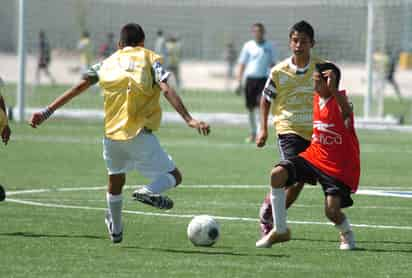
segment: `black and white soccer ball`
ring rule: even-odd
[[[208,215],[201,215],[193,218],[189,224],[187,228],[187,235],[190,241],[196,246],[205,246],[209,247],[216,243],[219,238],[220,234],[220,227],[218,222],[212,217]]]

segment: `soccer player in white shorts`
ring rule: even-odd
[[[200,134],[208,135],[210,131],[209,124],[193,119],[176,93],[166,82],[170,74],[163,68],[163,57],[143,47],[145,36],[143,29],[136,23],[128,23],[120,31],[119,50],[102,62],[91,67],[80,82],[57,99],[42,111],[33,114],[30,123],[34,128],[52,115],[54,111],[85,91],[91,86],[98,82],[104,93],[105,127],[105,136],[103,140],[103,156],[106,163],[109,179],[107,198],[108,209],[105,221],[112,241],[117,243],[122,241],[123,228],[121,219],[122,203],[122,189],[126,180],[126,173],[133,170],[137,170],[143,175],[151,180],[150,184],[136,190],[133,194],[134,199],[143,203],[162,209],[169,209],[173,207],[172,200],[161,194],[181,183],[182,177],[171,158],[162,148],[153,132],[159,128],[161,119],[161,109],[159,101],[161,90],[169,102],[182,117],[189,127],[197,129]]]

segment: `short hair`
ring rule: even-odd
[[[259,22],[255,23],[251,26],[253,27],[251,28],[256,27],[260,29],[260,31],[264,32],[265,30],[265,28],[263,24]]]
[[[135,23],[128,23],[122,27],[120,34],[120,44],[122,47],[131,46],[136,46],[140,43],[142,43],[145,39],[145,34],[142,27],[139,24]]]
[[[82,33],[82,37],[87,38],[91,37],[90,36],[89,32],[86,30],[85,29]]]
[[[158,37],[159,36],[162,36],[163,34],[163,30],[159,29],[157,32]]]
[[[315,36],[313,26],[312,28],[311,24],[304,20],[303,20],[296,23],[290,28],[289,37],[290,38],[291,38],[294,32],[303,33],[307,35],[311,40],[313,42]]]
[[[333,63],[329,62],[324,63],[316,64],[316,70],[320,72],[320,73],[328,70],[332,70],[335,73],[336,77],[336,87],[339,88],[339,85],[341,77],[341,72],[339,68]]]

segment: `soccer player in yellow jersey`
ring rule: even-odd
[[[178,95],[167,83],[170,73],[165,70],[162,64],[162,57],[144,47],[145,34],[142,28],[137,24],[129,23],[122,28],[120,33],[119,50],[99,64],[92,66],[84,77],[82,81],[58,98],[42,111],[33,114],[30,123],[34,128],[47,119],[57,109],[98,82],[104,92],[105,134],[103,141],[103,156],[107,166],[109,182],[107,196],[108,209],[105,220],[111,240],[115,243],[121,242],[123,230],[121,218],[122,204],[122,191],[126,178],[126,173],[132,170],[137,170],[143,175],[151,179],[150,184],[136,190],[132,195],[135,200],[163,209],[169,209],[173,207],[173,201],[161,193],[180,184],[183,177],[171,158],[162,148],[153,132],[159,128],[161,119],[161,110],[159,99],[161,91],[169,102],[182,117],[189,127],[197,129],[202,135],[208,135],[210,130],[207,123],[193,119],[186,109]]]
[[[282,160],[291,158],[303,151],[309,146],[312,134],[313,88],[312,76],[315,68],[315,64],[323,62],[322,60],[310,54],[315,43],[314,36],[314,31],[311,25],[305,21],[300,21],[292,26],[289,33],[289,46],[293,55],[273,67],[267,80],[260,103],[261,119],[261,130],[255,142],[259,148],[265,146],[268,135],[268,116],[271,108],[277,136],[277,141],[280,154]],[[260,226],[262,235],[267,234],[273,227],[272,215],[271,194],[267,195],[260,209]],[[290,187],[286,191],[286,206],[290,207],[292,203],[296,200],[303,187],[303,182]]]

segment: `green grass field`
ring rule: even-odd
[[[238,113],[245,113],[244,100],[243,96],[239,97],[230,91],[221,92],[217,91],[190,90],[180,92],[185,102],[193,111],[200,112],[215,112]],[[34,107],[42,107],[50,102],[69,87],[60,85],[58,86],[49,86],[29,87],[26,99],[27,106]],[[401,103],[395,98],[389,97],[385,99],[384,113],[393,115],[397,117],[403,116],[407,124],[412,124],[412,99],[408,98]],[[83,108],[100,109],[103,104],[103,98],[100,93],[99,89],[96,87],[81,95],[78,99],[67,105],[67,107],[74,108]],[[7,86],[5,95],[9,104],[14,106],[16,102],[16,86],[13,84]],[[350,96],[354,106],[355,113],[359,116],[363,115],[363,97],[359,96]],[[162,98],[162,106],[165,111],[172,111],[173,108]]]
[[[259,150],[243,141],[247,133],[247,127],[213,125],[210,137],[199,137],[196,132],[181,125],[165,125],[158,133],[161,143],[173,157],[183,174],[183,186],[171,191],[169,195],[175,202],[175,208],[165,213],[131,201],[130,195],[134,186],[148,182],[137,173],[128,174],[124,213],[125,235],[123,243],[114,246],[109,240],[104,222],[106,172],[102,156],[102,126],[97,122],[52,120],[35,130],[24,124],[12,124],[13,136],[9,146],[0,148],[0,182],[10,192],[20,192],[8,196],[9,201],[0,203],[0,277],[88,277],[337,277],[410,277],[412,270],[412,200],[406,198],[354,195],[355,207],[345,210],[352,223],[367,225],[354,228],[359,250],[351,252],[338,251],[338,232],[328,224],[323,214],[323,196],[319,187],[307,187],[288,214],[293,235],[293,241],[265,250],[257,250],[254,245],[259,236],[257,220],[259,205],[267,190],[264,186],[268,183],[268,171],[279,159],[272,134],[268,147]],[[412,151],[412,135],[407,133],[359,131],[362,160],[361,189],[381,189],[411,191],[410,158]],[[213,248],[193,247],[186,237],[186,228],[191,215],[204,214],[235,218],[231,220],[219,220],[221,227],[221,238]],[[212,94],[216,99],[196,97],[193,91],[183,95],[192,111],[208,111],[214,101],[231,112],[241,111],[242,105],[240,98],[223,94]],[[91,105],[87,97],[73,105]],[[48,89],[40,99],[46,102],[52,91]],[[21,190],[46,189],[42,192],[21,192]],[[233,188],[229,185],[252,185],[248,187]],[[199,185],[221,185],[214,188]]]

